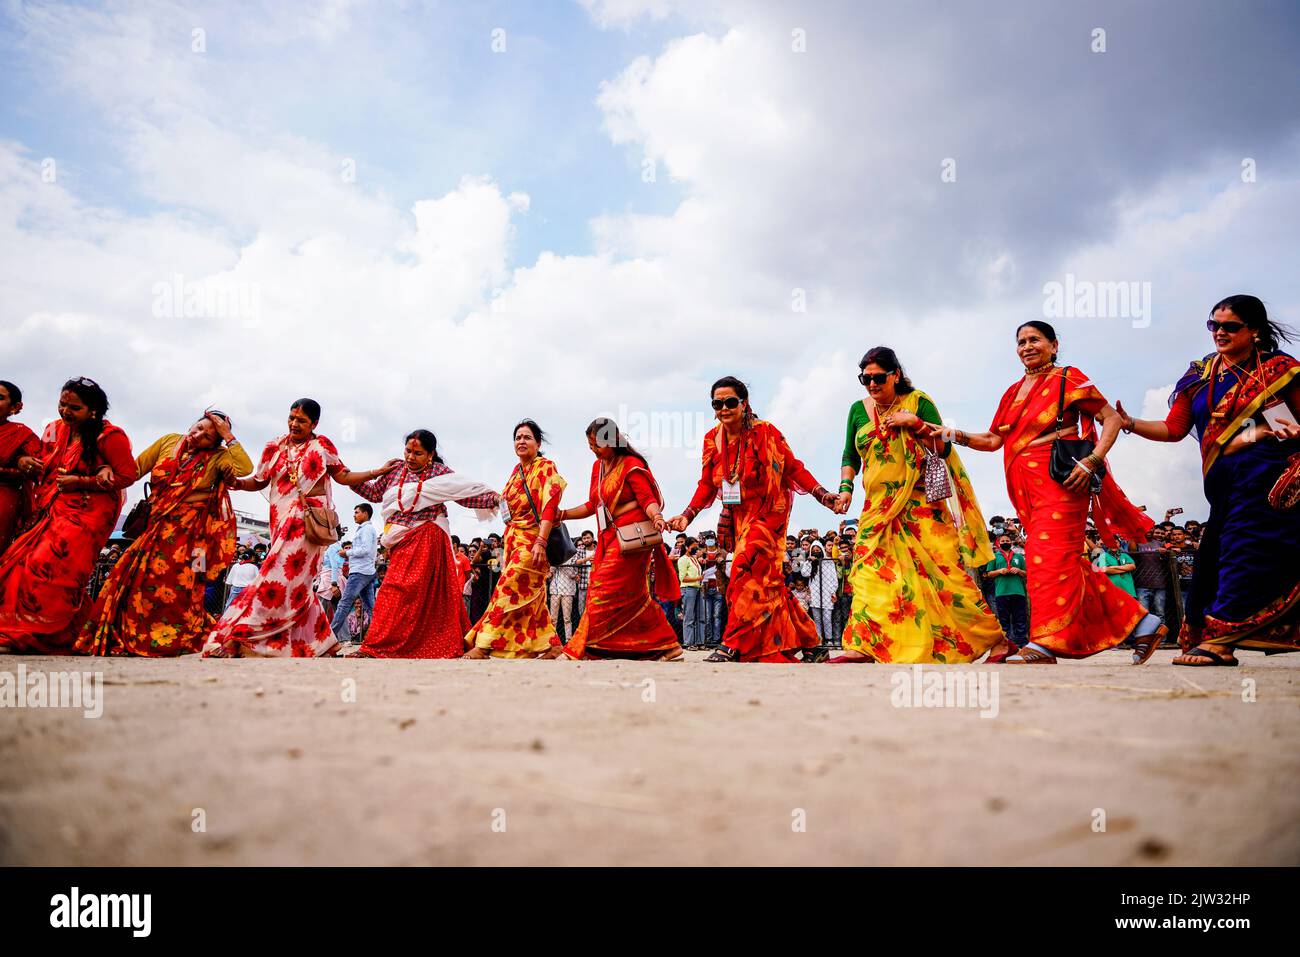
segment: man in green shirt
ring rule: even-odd
[[[984,567],[984,575],[993,581],[997,616],[1006,637],[1019,648],[1028,641],[1028,609],[1025,579],[1027,574],[1023,552],[1013,551],[1010,535],[1004,532],[995,536],[996,547],[993,560]]]
[[[1094,567],[1108,575],[1115,584],[1136,599],[1136,589],[1133,576],[1133,572],[1136,567],[1135,560],[1126,552],[1118,548],[1105,548],[1096,533],[1090,530],[1088,534],[1088,539]]]

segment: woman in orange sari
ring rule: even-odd
[[[1132,634],[1134,641],[1133,665],[1146,662],[1167,632],[1165,626],[1084,557],[1083,545],[1089,505],[1103,541],[1112,546],[1117,534],[1131,541],[1143,541],[1153,521],[1133,506],[1107,472],[1097,484],[1095,478],[1119,432],[1122,419],[1080,370],[1056,367],[1058,340],[1050,324],[1033,320],[1017,328],[1017,350],[1026,374],[1005,392],[988,433],[954,432],[953,441],[979,451],[1003,450],[1008,493],[1025,530],[1028,588],[1031,620],[1030,641],[1018,653],[1005,659],[1008,664],[1052,664],[1058,657],[1083,658],[1116,646]],[[1077,438],[1081,436],[1096,443],[1094,452],[1079,461],[1064,483],[1057,482],[1048,474],[1053,441]],[[947,434],[941,426],[931,426],[932,435]],[[1097,436],[1094,419],[1102,423],[1101,435]]]
[[[598,418],[587,427],[587,442],[595,455],[587,503],[558,513],[561,521],[597,516],[600,531],[591,568],[586,606],[579,626],[563,652],[569,658],[632,658],[662,660],[683,660],[683,651],[659,601],[678,601],[682,593],[662,542],[646,550],[622,552],[616,530],[649,521],[660,534],[667,526],[662,514],[663,500],[645,459],[632,447],[610,419]],[[653,563],[656,596],[651,598],[648,577]]]
[[[43,432],[33,523],[0,557],[0,653],[70,654],[89,605],[87,586],[97,558],[113,530],[124,501],[122,490],[136,480],[136,468],[127,434],[104,418],[109,402],[102,388],[90,379],[76,378],[64,383],[59,402],[60,420],[49,424]]]
[[[40,451],[40,441],[33,431],[25,425],[11,420],[22,410],[22,392],[16,385],[0,379],[0,554],[2,554],[31,510],[32,477],[40,471],[41,463],[37,457]]]
[[[501,494],[503,514],[506,522],[503,569],[486,612],[465,636],[465,658],[556,658],[561,652],[561,642],[550,619],[546,598],[546,579],[550,569],[545,544],[557,517],[565,483],[553,462],[540,454],[540,447],[546,436],[536,422],[525,419],[514,428],[514,446],[519,462]]]
[[[793,492],[811,494],[831,511],[840,511],[836,495],[823,488],[792,452],[782,434],[772,424],[758,419],[749,406],[747,386],[729,375],[717,381],[711,391],[712,405],[720,424],[709,431],[703,442],[701,477],[689,506],[667,524],[676,531],[685,531],[690,521],[721,494],[723,507],[718,530],[722,545],[734,553],[726,595],[728,614],[721,645],[706,661],[793,662],[801,649],[803,662],[825,660],[826,652],[814,650],[821,644],[813,620],[794,598],[784,579],[783,564]]]
[[[203,608],[206,583],[219,580],[233,558],[236,544],[236,521],[228,493],[229,483],[252,472],[252,461],[232,434],[229,419],[221,412],[209,411],[184,434],[165,434],[137,458],[138,474],[151,476],[149,524],[143,533],[130,545],[113,568],[75,645],[80,654],[158,657],[168,657],[199,652],[216,619]]]

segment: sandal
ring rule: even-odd
[[[1052,664],[1058,663],[1056,657],[1027,647],[1022,648],[1013,655],[1005,659],[1005,664]]]
[[[1226,658],[1198,647],[1190,650],[1174,658],[1171,664],[1195,667],[1211,667],[1215,666],[1234,667],[1240,663],[1235,657]],[[1192,661],[1179,659],[1193,659]],[[1207,663],[1200,663],[1203,659]]]
[[[855,657],[847,655],[840,655],[828,659],[828,663],[834,664],[843,663],[875,663],[874,659],[868,656]]]
[[[829,658],[829,650],[821,647],[804,648],[800,660],[803,663],[825,663]]]
[[[703,660],[708,663],[723,662],[738,662],[740,655],[738,650],[730,648],[724,645],[721,645]]]
[[[1162,624],[1155,631],[1148,635],[1134,638],[1132,665],[1140,665],[1149,660],[1154,652],[1168,635],[1168,627]]]
[[[675,649],[670,649],[651,659],[651,660],[663,662],[678,661],[682,661],[686,659],[682,648],[679,647]]]
[[[490,654],[487,650],[477,647],[473,647],[460,656],[464,659],[480,660],[489,658]]]

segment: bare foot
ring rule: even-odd
[[[486,650],[481,648],[475,647],[464,653],[461,657],[465,659],[470,659],[479,660],[489,658],[491,654]]]

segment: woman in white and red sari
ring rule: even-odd
[[[204,657],[316,657],[337,654],[338,642],[312,588],[327,546],[314,544],[306,538],[305,508],[333,508],[330,480],[355,488],[399,466],[397,459],[376,470],[352,473],[342,462],[331,440],[314,432],[320,417],[320,405],[312,399],[300,399],[291,406],[287,434],[266,445],[253,477],[236,480],[231,487],[242,491],[266,491],[270,500],[271,545],[255,580],[233,600],[203,646]]]
[[[403,466],[355,489],[359,496],[380,503],[385,524],[381,542],[388,549],[389,565],[375,603],[371,626],[362,645],[351,657],[390,658],[458,658],[463,653],[463,637],[472,627],[462,595],[462,582],[456,568],[447,519],[447,500],[475,510],[481,521],[493,516],[501,498],[489,485],[459,476],[444,464],[438,453],[436,435],[421,428],[406,436]]]

